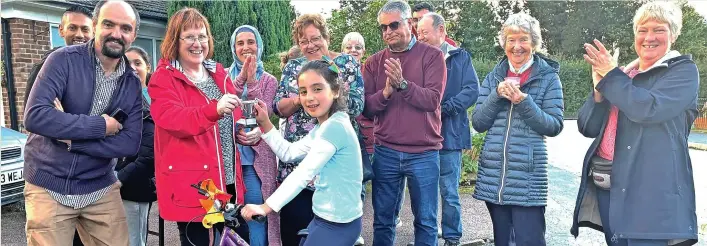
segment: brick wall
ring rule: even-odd
[[[25,103],[24,101],[27,84],[27,78],[32,68],[32,66],[40,61],[43,54],[50,50],[50,36],[49,23],[45,22],[14,18],[8,20],[11,33],[11,48],[15,90],[15,98],[8,98],[6,82],[3,78],[2,88],[3,108],[5,115],[5,122],[7,127],[10,127],[9,100],[15,100],[16,104],[20,129],[24,131],[22,118],[23,119]]]

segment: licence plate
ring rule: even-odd
[[[19,169],[17,170],[9,171],[1,173],[0,174],[0,184],[7,184],[16,182],[23,181],[23,169]]]

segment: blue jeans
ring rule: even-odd
[[[434,150],[421,153],[407,153],[394,150],[380,145],[375,146],[373,169],[376,177],[373,181],[372,199],[374,210],[374,233],[373,246],[385,246],[394,245],[395,237],[395,216],[398,204],[402,196],[400,187],[404,185],[403,178],[407,178],[412,210],[414,215],[415,241],[415,246],[428,246],[437,245],[437,217],[439,194],[439,151]]]
[[[461,208],[459,194],[458,192],[460,179],[462,150],[441,150],[439,155],[440,157],[440,175],[439,186],[442,203],[442,216],[441,220],[442,232],[442,236],[445,241],[458,242],[462,236],[462,231]]]
[[[142,246],[146,245],[147,241],[148,223],[148,217],[151,203],[147,202],[136,202],[125,200],[123,200],[123,205],[125,209],[126,214],[126,218],[128,226],[129,240],[130,246]]]
[[[247,191],[244,197],[246,204],[263,204],[264,202],[261,189],[261,182],[255,170],[254,166],[250,165],[243,165],[242,168],[244,181]],[[264,246],[268,245],[267,238],[267,222],[262,223],[254,221],[247,222],[249,233],[249,242],[251,246]]]

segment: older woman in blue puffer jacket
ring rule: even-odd
[[[548,162],[545,137],[558,135],[563,127],[563,98],[561,82],[558,75],[559,67],[558,63],[538,54],[542,43],[539,22],[534,18],[526,14],[513,14],[506,20],[500,31],[499,40],[505,51],[506,55],[486,77],[481,85],[479,99],[473,112],[472,125],[477,132],[487,132],[485,142],[480,156],[478,177],[474,197],[485,202],[491,215],[496,245],[509,245],[511,231],[514,231],[516,245],[545,245],[544,235],[545,229],[544,211],[547,202],[548,184],[547,166]]]

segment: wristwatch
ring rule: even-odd
[[[398,90],[398,91],[405,90],[408,88],[408,81],[404,79],[403,79],[400,84]]]

